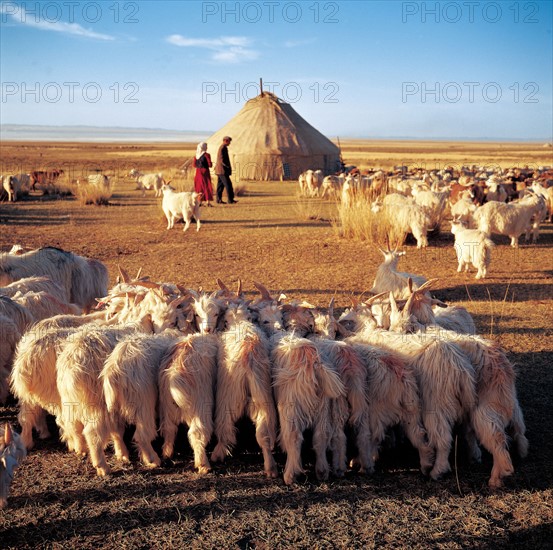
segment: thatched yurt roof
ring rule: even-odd
[[[339,169],[340,154],[338,147],[301,117],[289,104],[284,102],[272,93],[264,92],[258,96],[248,101],[235,117],[208,139],[208,149],[215,163],[217,152],[224,136],[232,137],[229,154],[236,180],[273,180],[296,179],[300,173],[308,169],[322,169],[325,174],[332,173]]]

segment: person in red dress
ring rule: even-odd
[[[196,170],[194,181],[194,191],[202,194],[202,200],[206,200],[208,208],[212,206],[211,202],[213,199],[213,191],[210,172],[210,168],[212,167],[212,163],[210,155],[207,151],[207,143],[203,142],[198,144],[194,161],[194,166]]]

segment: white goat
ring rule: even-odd
[[[120,340],[127,335],[140,331],[147,332],[154,331],[148,315],[138,323],[112,327],[85,327],[78,330],[68,339],[56,362],[56,379],[61,402],[66,405],[61,411],[62,423],[65,431],[64,440],[77,439],[81,433],[85,440],[89,451],[90,459],[98,475],[103,476],[111,473],[103,451],[110,435],[113,442],[116,458],[124,462],[129,462],[128,451],[123,441],[123,421],[119,417],[115,418],[108,414],[99,376],[105,361]]]
[[[331,175],[324,177],[321,186],[322,191],[321,194],[321,198],[323,198],[328,194],[329,197],[333,196],[334,198],[338,198],[343,185],[345,179],[343,175],[338,176],[334,175]]]
[[[245,412],[255,425],[257,442],[262,450],[264,459],[264,469],[267,477],[274,478],[279,474],[272,453],[276,439],[276,430],[277,418],[271,386],[271,367],[269,355],[269,344],[266,337],[259,328],[250,322],[245,303],[230,303],[225,313],[225,329],[221,336],[221,343],[218,360],[215,417],[215,433],[217,437],[217,444],[211,456],[212,462],[223,461],[236,443],[235,423]]]
[[[17,468],[26,456],[26,449],[22,443],[19,435],[13,431],[9,423],[5,423],[4,427],[0,432],[0,510],[4,509],[7,505],[8,493],[13,477],[15,468]]]
[[[463,223],[458,220],[453,220],[451,226],[451,232],[455,237],[454,247],[457,255],[458,265],[457,272],[468,271],[470,265],[477,269],[476,279],[485,278],[491,262],[491,250],[495,245],[484,233],[476,229],[468,229]]]
[[[0,314],[0,334],[2,338],[0,342],[0,404],[5,403],[8,393],[8,379],[11,371],[14,353],[17,345],[21,337],[21,333],[14,321],[8,317]]]
[[[475,371],[475,384],[476,400],[469,414],[470,424],[467,430],[468,440],[472,457],[476,460],[480,461],[480,451],[473,438],[473,429],[479,441],[493,456],[494,462],[489,484],[493,488],[501,486],[501,479],[513,473],[513,467],[508,451],[506,430],[509,425],[513,426],[514,436],[520,456],[525,457],[527,453],[528,442],[525,436],[524,420],[516,394],[514,368],[499,345],[494,342],[474,335],[462,334],[436,327],[424,327],[425,333],[418,333],[421,341],[436,340],[453,342],[467,357]],[[399,313],[396,308],[391,328],[404,332],[408,331],[416,321],[413,317],[408,303],[403,312]]]
[[[458,306],[448,306],[439,300],[432,298],[428,291],[436,283],[438,279],[431,279],[415,291],[410,285],[410,295],[401,313],[394,298],[390,295],[391,312],[390,317],[390,330],[398,332],[415,332],[419,330],[423,330],[428,326],[435,326],[447,330],[451,330],[461,334],[476,335],[476,329],[473,319],[465,308]]]
[[[196,221],[197,232],[200,228],[200,208],[201,194],[193,192],[183,192],[177,193],[169,185],[163,185],[162,188],[163,197],[162,202],[162,208],[168,222],[167,229],[173,228],[176,220],[183,219],[185,224],[183,231],[188,229],[193,217]]]
[[[386,250],[379,248],[384,257],[383,263],[379,265],[370,293],[375,294],[393,292],[395,297],[402,299],[406,299],[409,295],[408,282],[410,278],[413,282],[415,287],[417,288],[427,281],[424,276],[401,272],[397,269],[399,258],[405,255],[404,251],[390,250],[389,245]]]
[[[479,230],[489,237],[492,233],[510,236],[512,247],[518,247],[518,238],[523,233],[532,225],[532,218],[542,212],[544,207],[544,201],[542,197],[532,194],[517,202],[512,202],[507,204],[495,201],[488,202],[477,209],[474,215]],[[537,240],[537,232],[534,230],[533,241]]]
[[[8,296],[11,297],[18,292],[24,294],[28,292],[46,292],[61,301],[66,301],[67,297],[65,289],[58,283],[53,281],[48,277],[38,276],[31,277],[26,277],[15,281],[6,286],[0,288],[0,295]]]
[[[212,469],[205,450],[213,434],[214,390],[219,343],[216,334],[195,334],[181,338],[171,346],[162,362],[159,373],[159,411],[161,432],[164,438],[163,457],[170,458],[173,454],[175,440],[179,423],[188,424],[188,438],[194,453],[194,464],[200,474],[208,473]]]
[[[11,298],[15,301],[26,308],[31,314],[36,322],[60,314],[70,314],[77,315],[81,313],[81,308],[74,304],[69,304],[44,291],[38,292],[28,292],[24,294],[17,293]]]
[[[470,228],[473,221],[473,215],[477,208],[472,199],[469,194],[469,196],[463,196],[456,202],[451,206],[451,214],[453,219],[461,221],[467,224],[467,227]],[[467,191],[466,193],[471,193]]]
[[[137,188],[142,190],[142,196],[145,196],[147,190],[155,189],[155,197],[162,197],[162,187],[165,183],[162,172],[156,173],[149,173],[145,174],[134,169],[129,172],[129,176],[136,178]]]
[[[356,324],[357,334],[345,340],[352,343],[366,343],[379,347],[383,347],[396,353],[400,350],[404,361],[414,369],[420,393],[423,423],[428,435],[429,444],[435,455],[435,461],[430,473],[431,479],[437,479],[450,470],[448,458],[453,439],[452,431],[454,424],[466,418],[470,410],[474,409],[475,397],[475,377],[473,367],[460,349],[450,342],[435,340],[422,342],[414,335],[408,335],[373,329],[374,321],[368,324],[366,320],[356,319],[350,311],[350,317]]]
[[[87,311],[95,304],[95,298],[105,296],[107,292],[108,272],[104,264],[96,260],[83,257],[52,247],[46,247],[19,255],[5,254],[0,254],[0,285],[4,286],[19,279],[38,275],[48,277],[53,281],[61,285],[66,290],[65,302],[76,304]]]
[[[136,427],[133,438],[137,445],[143,462],[146,467],[152,468],[160,465],[161,460],[150,444],[157,436],[156,415],[159,394],[158,380],[161,361],[172,345],[181,334],[176,331],[167,331],[161,334],[134,334],[127,337],[117,344],[105,362],[99,376],[102,382],[107,409],[110,415],[119,417],[129,424],[134,424]]]
[[[377,200],[370,209],[375,213],[380,213],[389,219],[397,231],[405,234],[411,233],[417,241],[417,248],[422,248],[428,246],[427,232],[432,225],[429,215],[424,208],[417,204],[411,199],[404,196],[397,194],[386,195],[382,204]]]
[[[330,400],[339,398],[345,395],[345,389],[337,372],[323,360],[313,342],[293,335],[275,335],[272,354],[273,372],[273,382],[280,423],[280,444],[287,456],[284,474],[284,482],[291,485],[298,474],[302,473],[301,452],[304,431],[309,428],[313,428],[313,445],[316,455],[316,474],[318,479],[327,480],[330,470],[326,454],[330,444],[329,437],[331,429]]]
[[[73,328],[54,328],[41,330],[40,323],[22,337],[17,348],[10,377],[11,392],[19,399],[19,409],[18,420],[22,428],[22,439],[25,446],[29,451],[33,446],[32,429],[36,428],[41,438],[48,438],[50,434],[46,424],[45,411],[57,417],[57,421],[63,431],[62,404],[57,385],[56,374],[56,361],[64,346],[67,338],[77,331]],[[86,445],[79,433],[75,439],[69,433],[66,439],[69,450],[73,450],[79,454],[84,454]]]
[[[412,193],[415,203],[426,209],[427,214],[429,218],[429,226],[434,228],[439,227],[443,219],[449,193],[448,191],[440,192],[436,192],[429,190],[425,190],[421,185],[415,185],[412,189]]]

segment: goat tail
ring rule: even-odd
[[[116,388],[116,384],[113,384],[113,381],[110,376],[109,372],[103,376],[103,388],[104,396],[108,412],[112,412],[116,409],[120,399]]]
[[[340,379],[339,374],[326,364],[321,362],[316,370],[316,375],[321,389],[324,396],[331,398],[338,398],[344,396],[346,393],[344,385]]]

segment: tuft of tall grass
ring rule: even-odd
[[[114,185],[110,179],[107,186],[101,186],[90,184],[87,182],[77,182],[76,195],[81,205],[85,205],[94,204],[99,206],[101,205],[109,205],[109,200],[113,194]]]
[[[324,220],[325,218],[323,214],[324,204],[319,200],[310,199],[306,198],[298,192],[296,192],[294,210],[300,220]]]
[[[398,229],[394,221],[393,207],[376,212],[371,211],[371,200],[363,194],[358,194],[351,199],[349,204],[337,203],[337,217],[331,222],[337,234],[345,238],[361,240],[378,245],[387,241],[395,243],[400,246],[404,243],[407,235]]]

